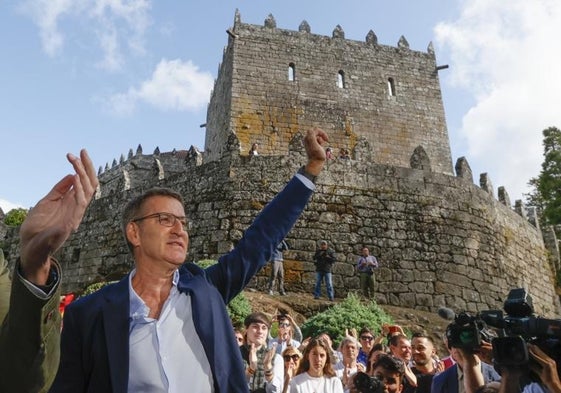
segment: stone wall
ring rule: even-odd
[[[378,302],[433,311],[442,306],[475,311],[500,307],[509,290],[514,287],[526,287],[534,298],[537,312],[544,315],[554,315],[560,308],[553,284],[553,275],[539,231],[511,209],[495,200],[489,193],[462,178],[415,169],[395,167],[353,160],[331,160],[317,182],[317,190],[303,215],[286,239],[292,249],[286,253],[286,285],[288,291],[310,291],[315,280],[312,258],[318,239],[326,239],[336,251],[338,260],[334,273],[336,296],[341,297],[359,288],[354,266],[363,245],[368,245],[382,265],[376,274]],[[199,165],[196,156],[182,158],[177,155],[161,159],[160,172],[154,156],[136,155],[100,175],[101,187],[80,228],[59,255],[64,271],[64,290],[79,290],[91,282],[119,278],[131,268],[131,262],[119,228],[119,216],[125,201],[149,187],[163,185],[179,190],[185,197],[188,215],[193,221],[189,260],[214,259],[226,252],[240,239],[245,229],[262,208],[285,184],[305,159],[299,133],[290,144],[290,153],[283,156],[232,156],[229,162],[215,162]],[[268,274],[267,266],[250,285],[264,290]],[[126,190],[123,173],[128,170],[135,181]],[[16,255],[16,244],[11,243],[7,249],[10,259]],[[234,137],[228,147],[235,152],[239,147]],[[182,172],[166,171],[167,164],[175,170],[182,166]],[[134,176],[134,171],[145,171],[141,176]]]

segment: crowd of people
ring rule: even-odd
[[[445,357],[438,353],[435,335],[424,332],[417,332],[407,335],[400,325],[384,324],[376,335],[371,327],[345,329],[341,342],[335,349],[329,333],[323,332],[313,337],[303,337],[299,327],[287,311],[275,312],[271,318],[263,312],[254,312],[245,319],[245,333],[241,332],[240,348],[250,392],[331,393],[510,393],[518,392],[533,393],[546,393],[561,392],[561,384],[556,363],[537,346],[528,343],[529,351],[533,360],[527,371],[532,370],[535,381],[526,380],[529,374],[522,368],[500,367],[493,363],[492,345],[485,341],[476,351],[458,346],[448,345],[447,336],[454,322],[450,325],[442,339],[447,350]],[[278,332],[277,337],[271,337],[270,333],[275,324]]]
[[[246,230],[236,247],[205,269],[185,261],[189,245],[188,220],[181,194],[167,188],[152,188],[131,199],[123,209],[121,228],[134,263],[132,271],[120,281],[70,303],[65,307],[62,326],[58,309],[63,270],[54,255],[80,224],[99,183],[93,163],[84,149],[79,156],[67,155],[75,173],[63,177],[29,212],[20,229],[20,253],[11,279],[0,249],[0,392],[101,392],[105,393],[150,392],[180,393],[185,391],[226,393],[249,392],[333,393],[354,392],[399,392],[470,393],[482,389],[498,389],[491,384],[499,379],[493,367],[484,362],[488,357],[451,346],[451,357],[456,363],[438,360],[430,335],[414,335],[411,339],[397,326],[385,326],[379,334],[369,327],[361,327],[357,335],[352,327],[347,330],[339,347],[335,349],[328,333],[304,338],[289,313],[280,313],[272,318],[259,311],[248,315],[242,328],[233,328],[226,306],[270,260],[303,211],[315,189],[315,181],[327,161],[325,147],[330,139],[323,130],[315,128],[308,131],[303,139],[307,161],[281,191],[265,207]],[[539,383],[528,384],[532,392],[561,392],[556,363],[537,346],[529,344],[528,349],[534,362],[529,366],[539,377]],[[335,255],[326,242],[321,242],[315,257],[317,280],[313,295],[320,296],[321,284],[325,282],[329,300],[334,298],[331,276]],[[371,273],[378,263],[363,249],[357,267],[365,294],[372,296]],[[513,377],[498,386],[500,393],[511,393],[517,387],[520,370],[505,368],[502,373]],[[270,337],[272,323],[278,323],[278,337]],[[279,292],[285,291],[281,280]]]

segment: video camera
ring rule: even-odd
[[[357,392],[362,393],[382,393],[386,390],[384,384],[378,377],[372,377],[367,374],[363,372],[357,372],[354,378],[354,384]]]
[[[455,316],[453,323],[449,324],[446,330],[446,336],[449,347],[459,348],[471,353],[475,352],[481,347],[482,340],[491,342],[491,334],[483,320],[479,318],[479,315],[473,316],[465,312],[463,312]]]
[[[561,358],[561,320],[547,319],[534,316],[534,310],[531,296],[522,288],[511,289],[504,305],[505,316],[501,310],[491,310],[480,313],[482,319],[489,325],[499,330],[499,336],[492,341],[495,363],[500,366],[526,366],[529,361],[527,343],[535,344],[556,361]]]
[[[561,320],[546,319],[534,316],[534,309],[531,297],[524,288],[517,288],[510,291],[504,305],[504,313],[500,310],[486,310],[472,316],[464,312],[454,316],[454,321],[447,327],[446,334],[449,347],[457,347],[473,353],[479,349],[482,339],[492,343],[494,360],[497,365],[507,367],[526,366],[529,361],[527,343],[532,343],[537,345],[549,356],[557,362],[561,359]],[[443,314],[439,309],[439,315],[446,317],[450,313],[446,309]],[[497,330],[495,335],[489,327]]]

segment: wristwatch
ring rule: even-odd
[[[317,176],[315,176],[305,171],[305,166],[301,166],[303,167],[300,167],[297,173],[302,175],[307,178],[314,183],[315,183]]]

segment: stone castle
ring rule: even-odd
[[[337,298],[359,288],[354,266],[364,244],[381,262],[377,275],[377,302],[432,311],[442,306],[473,312],[501,307],[510,288],[527,287],[539,315],[554,316],[561,310],[553,279],[560,255],[553,231],[540,229],[534,216],[526,212],[520,200],[512,210],[507,192],[499,186],[497,200],[488,175],[482,174],[476,186],[467,160],[461,157],[453,167],[438,75],[439,68],[431,43],[425,52],[413,51],[403,36],[395,47],[378,44],[374,31],[370,31],[363,42],[346,39],[343,29],[338,25],[330,37],[314,34],[305,20],[296,31],[277,28],[275,18],[270,15],[262,26],[243,23],[236,13],[207,111],[205,148],[144,154],[140,146],[99,171],[100,187],[80,227],[57,256],[63,264],[65,291],[79,291],[92,282],[118,279],[131,269],[132,261],[120,231],[120,213],[127,199],[153,186],[166,186],[178,190],[185,197],[187,214],[193,222],[189,260],[215,259],[232,248],[264,205],[282,188],[306,159],[301,139],[307,129],[316,125],[327,131],[333,152],[348,148],[350,159],[330,159],[317,182],[317,189],[305,212],[286,239],[291,249],[285,255],[286,284],[288,292],[311,291],[315,278],[312,256],[320,239],[326,239],[335,250],[338,260],[334,268],[334,284]],[[8,230],[4,244],[10,261],[18,254],[16,230]],[[253,288],[264,289],[269,273],[267,266],[251,283]],[[259,143],[259,156],[247,155],[252,143]]]

